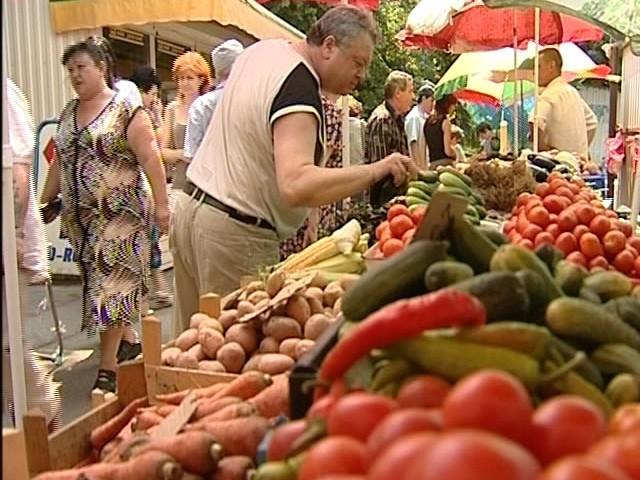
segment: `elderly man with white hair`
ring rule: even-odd
[[[230,73],[232,65],[245,48],[236,40],[232,39],[225,42],[212,50],[211,55],[214,71],[216,83],[214,89],[210,92],[199,97],[195,100],[189,109],[188,121],[186,129],[184,149],[184,157],[190,159],[194,157],[209,125],[215,109],[221,98],[223,93],[225,83]]]

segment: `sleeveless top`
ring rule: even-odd
[[[170,141],[169,148],[174,149],[183,149],[186,132],[186,125],[177,121],[176,114],[176,109],[178,105],[176,101],[173,101],[168,107],[170,135]],[[175,164],[172,174],[173,180],[173,187],[180,189],[184,187],[186,180],[186,170],[188,165],[185,161],[181,160]]]
[[[444,136],[443,128],[442,128],[445,117],[443,117],[432,124],[428,119],[424,127],[424,134],[429,153],[429,158],[431,162],[446,159],[455,159],[448,156],[445,151]]]

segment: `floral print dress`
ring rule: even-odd
[[[93,333],[133,323],[140,318],[140,304],[148,289],[151,200],[139,163],[127,142],[126,132],[129,124],[138,109],[125,100],[117,100],[113,98],[89,124],[82,128],[77,126],[76,115],[79,101],[75,99],[70,101],[61,114],[55,138],[56,150],[61,172],[61,189],[63,204],[61,215],[62,227],[72,244],[83,281],[83,304],[82,329]]]
[[[310,216],[306,219],[303,225],[294,236],[281,243],[280,248],[280,256],[282,260],[295,253],[299,252],[316,239],[321,238],[330,234],[338,227],[337,214],[337,204],[322,205],[319,210],[319,219],[317,227],[317,234],[311,236],[308,231],[312,222]],[[331,152],[324,166],[328,168],[341,168],[343,165],[342,152],[342,125],[340,111],[334,103],[324,96],[322,96],[322,101],[326,128],[327,150]],[[317,213],[315,210],[312,215]]]

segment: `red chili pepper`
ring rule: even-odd
[[[442,328],[483,325],[486,321],[486,311],[482,303],[476,298],[464,292],[451,289],[444,289],[432,293],[392,303],[370,315],[355,327],[328,353],[321,366],[318,376],[320,385],[329,383],[343,376],[354,363],[373,349],[382,348],[397,342],[414,337],[425,330]],[[326,391],[319,385],[316,390],[316,399]]]

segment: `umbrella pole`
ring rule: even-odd
[[[535,10],[535,46],[534,69],[534,96],[535,100],[534,109],[533,136],[533,151],[538,154],[539,146],[538,114],[539,75],[539,55],[538,55],[540,36],[540,9],[536,7]]]
[[[5,286],[7,324],[8,328],[9,354],[11,361],[11,375],[14,411],[15,425],[21,431],[23,424],[23,417],[26,413],[27,409],[25,377],[23,336],[22,332],[16,248],[13,191],[13,152],[8,142],[7,87],[7,77],[2,75],[2,93],[3,97],[2,120],[2,196],[3,223],[2,236],[3,279]],[[2,62],[3,72],[7,72],[6,54],[3,50]],[[3,28],[3,46],[7,45]],[[5,9],[3,2],[3,14]]]
[[[342,100],[342,124],[341,137],[342,157],[343,167],[350,167],[350,147],[349,124],[349,100],[347,95],[343,95]],[[348,5],[348,0],[342,0],[342,5]]]
[[[517,55],[518,41],[516,25],[517,15],[517,9],[513,8],[513,38],[514,60],[514,82],[515,88],[514,93],[513,116],[513,127],[514,135],[513,150],[514,156],[518,157],[519,147],[519,125],[518,86]]]

